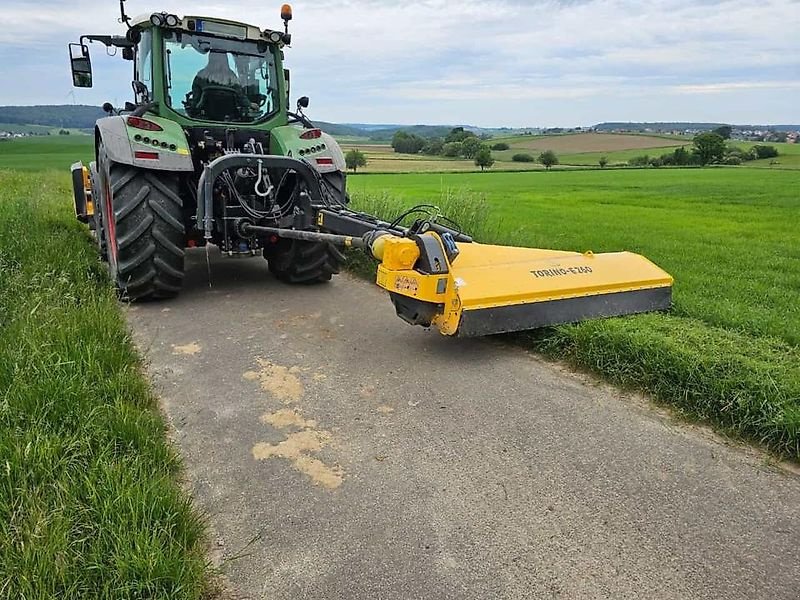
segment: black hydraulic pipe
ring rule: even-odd
[[[260,233],[273,234],[283,238],[294,239],[315,242],[327,242],[338,246],[360,248],[366,247],[366,243],[363,238],[310,231],[296,230],[254,225],[247,223],[243,223],[240,227],[241,233],[248,237],[254,233]]]
[[[468,235],[437,223],[430,223],[428,227],[427,231],[433,231],[441,235],[442,234],[449,233],[456,242],[471,243],[473,242],[473,238]]]
[[[343,209],[338,210],[334,209],[319,208],[317,221],[323,224],[324,228],[356,236],[360,236],[370,231],[381,230],[400,237],[407,237],[409,233],[409,228],[389,223],[378,219],[372,216]],[[449,233],[456,242],[470,243],[474,241],[470,236],[438,223],[428,223],[425,231],[433,231],[439,234]]]

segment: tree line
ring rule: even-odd
[[[654,167],[669,166],[703,166],[715,164],[738,165],[747,161],[777,157],[780,153],[774,146],[757,144],[747,149],[728,144],[731,133],[731,126],[720,126],[716,130],[695,135],[691,149],[682,146],[659,156],[640,155],[627,160],[628,166],[650,166]],[[486,138],[477,136],[461,127],[455,127],[446,136],[427,139],[401,129],[394,134],[391,145],[396,153],[471,159],[483,170],[492,166],[496,162],[491,152],[510,150],[510,145],[502,141],[489,146]],[[527,153],[516,153],[511,157],[512,162],[530,163],[539,162],[547,169],[559,164],[559,157],[551,150],[545,150],[536,157]],[[366,156],[358,150],[350,150],[346,156],[347,168],[356,171],[367,164]],[[605,168],[609,161],[605,155],[598,160],[600,168]]]
[[[713,164],[732,165],[738,165],[748,161],[777,157],[779,153],[775,146],[757,144],[747,149],[728,144],[727,140],[730,135],[730,128],[725,126],[711,132],[699,134],[693,138],[693,147],[687,150],[684,146],[677,148],[673,151],[654,157],[644,155],[631,158],[627,163],[631,166],[704,166]],[[601,163],[601,167],[606,166]]]
[[[451,158],[463,158],[474,161],[476,166],[483,170],[492,166],[495,161],[491,153],[493,149],[498,151],[509,149],[507,144],[499,143],[490,147],[486,142],[486,138],[478,136],[474,133],[466,130],[462,127],[455,127],[444,137],[424,138],[401,129],[395,133],[390,144],[396,153],[409,154],[422,154],[430,156],[441,156]]]

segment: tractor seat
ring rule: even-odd
[[[187,113],[191,112],[190,116],[200,117],[215,121],[222,121],[241,118],[242,114],[242,105],[244,98],[241,91],[233,87],[214,85],[207,85],[202,87],[199,97],[186,102]]]

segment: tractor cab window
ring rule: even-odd
[[[265,43],[229,40],[182,32],[166,31],[165,35],[165,73],[167,81],[167,102],[174,110],[190,118],[211,121],[239,123],[250,123],[258,121],[274,113],[279,108],[275,60],[272,47]]]

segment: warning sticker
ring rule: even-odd
[[[418,288],[418,283],[417,279],[411,277],[403,276],[398,276],[395,281],[395,289],[400,292],[404,292],[409,293],[416,295]]]

